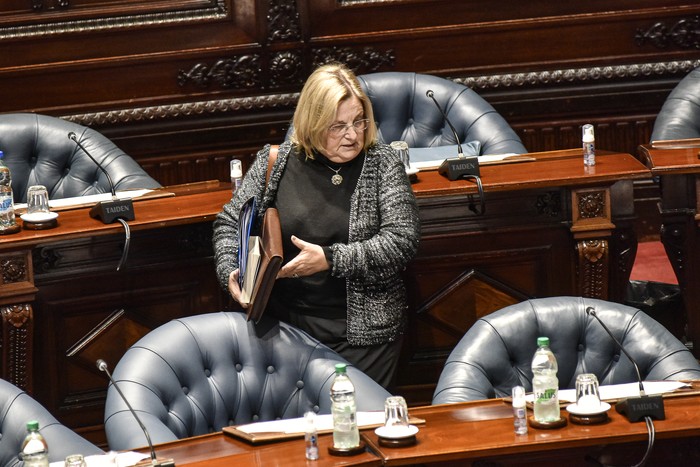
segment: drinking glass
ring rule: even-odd
[[[404,141],[394,141],[389,144],[398,154],[406,169],[410,169],[410,158],[408,144]]]
[[[385,426],[389,428],[396,427],[409,427],[409,422],[407,404],[405,400],[402,396],[389,396],[385,402]]]
[[[28,188],[27,195],[27,214],[45,214],[49,212],[49,199],[46,187],[42,185],[33,185]]]
[[[597,378],[594,374],[588,373],[578,374],[576,381],[576,404],[579,409],[588,410],[594,410],[600,408],[600,401],[599,386]]]
[[[66,457],[64,463],[65,467],[86,467],[86,463],[82,454],[73,454]]]

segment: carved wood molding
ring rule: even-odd
[[[164,12],[106,17],[77,20],[58,21],[0,28],[0,40],[24,38],[46,37],[71,33],[80,33],[133,28],[147,26],[160,26],[169,24],[217,20],[226,18],[229,13],[224,0],[211,0],[211,4],[205,7],[182,10],[175,10]],[[43,10],[43,2],[34,1],[33,9],[39,11]],[[58,3],[66,3],[61,7],[68,7],[67,0],[63,0]]]
[[[678,61],[592,67],[552,70],[504,74],[487,75],[468,77],[452,77],[453,81],[474,89],[494,89],[545,86],[557,84],[575,84],[600,81],[611,81],[623,79],[636,79],[653,76],[661,77],[687,73],[700,65],[700,60]]]
[[[32,381],[30,368],[32,356],[32,343],[33,311],[30,304],[26,303],[0,307],[0,313],[2,317],[2,339],[0,343],[2,350],[2,378],[7,380],[23,389],[31,391],[32,387]]]
[[[578,285],[581,296],[591,298],[608,299],[608,278],[609,248],[608,241],[603,239],[588,239],[577,242],[576,248],[578,255]]]
[[[0,259],[0,272],[2,276],[2,281],[0,284],[7,284],[28,281],[32,280],[28,272],[26,259],[26,255],[19,255],[17,256],[5,256]]]
[[[657,22],[645,30],[640,28],[635,35],[635,43],[641,47],[648,43],[657,48],[662,49],[667,49],[673,45],[681,49],[696,49],[700,48],[700,15],[687,18],[683,18],[670,25],[664,22]]]

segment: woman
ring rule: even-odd
[[[334,350],[385,387],[391,384],[397,365],[405,323],[406,295],[401,273],[417,250],[419,239],[419,222],[416,202],[402,163],[390,146],[379,144],[371,104],[352,72],[342,65],[325,65],[313,72],[302,90],[293,119],[294,130],[290,140],[281,145],[266,188],[266,176],[270,145],[261,150],[232,199],[218,216],[213,228],[217,273],[221,283],[238,302],[240,295],[237,251],[238,211],[244,201],[255,195],[260,216],[272,205],[279,210],[284,246],[284,262],[277,279],[266,312],[303,329]]]

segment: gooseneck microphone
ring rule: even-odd
[[[150,451],[151,460],[144,460],[135,464],[134,467],[143,467],[147,466],[162,467],[175,467],[175,463],[173,459],[158,459],[148,431],[124,395],[108,370],[108,364],[102,359],[97,359],[96,364],[98,369],[106,374],[114,387],[139,425],[146,438]]]
[[[480,176],[478,156],[465,156],[462,149],[458,134],[455,128],[452,124],[447,115],[435,98],[433,90],[428,89],[426,94],[433,102],[440,112],[443,118],[450,128],[456,140],[459,154],[457,158],[449,158],[444,161],[437,170],[440,174],[445,176],[450,180],[455,180],[463,178],[470,178]]]
[[[134,220],[135,218],[133,207],[133,201],[129,198],[120,200],[116,195],[115,186],[109,174],[105,169],[89,152],[81,143],[74,132],[70,132],[67,137],[75,142],[78,147],[86,154],[107,177],[110,187],[112,197],[112,201],[102,201],[97,203],[90,211],[90,216],[94,218],[99,218],[103,223],[108,224],[115,222],[119,219],[130,220]]]
[[[619,349],[625,354],[632,364],[636,372],[639,388],[639,397],[631,397],[618,401],[615,405],[617,412],[626,416],[630,422],[636,422],[648,417],[660,420],[665,419],[664,403],[661,395],[647,396],[645,392],[641,375],[639,368],[636,362],[598,316],[594,307],[587,307],[585,311],[590,316],[594,318],[603,328]]]

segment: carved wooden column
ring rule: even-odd
[[[572,222],[571,231],[576,242],[577,260],[577,286],[580,296],[602,299],[608,299],[609,281],[610,246],[609,241],[612,231],[615,227],[611,220],[610,187],[589,188],[573,189],[571,194],[572,210]]]
[[[33,316],[32,303],[38,290],[34,286],[33,273],[30,250],[24,251],[8,252],[0,256],[0,312],[2,316],[2,328],[0,338],[0,377],[28,391],[32,391],[32,372],[30,367],[32,360],[33,326]]]

